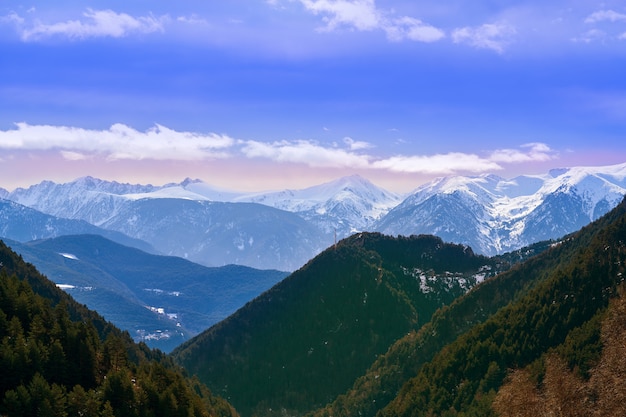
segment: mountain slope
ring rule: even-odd
[[[526,175],[507,180],[493,175],[439,178],[420,187],[402,201],[398,195],[384,190],[358,176],[345,177],[328,183],[300,190],[247,194],[224,191],[197,180],[186,179],[182,183],[159,186],[122,184],[86,177],[64,184],[56,184],[48,181],[4,194],[6,198],[55,216],[82,220],[147,241],[164,254],[186,257],[203,265],[216,266],[235,263],[263,269],[295,270],[333,242],[335,232],[340,239],[358,231],[376,231],[392,235],[434,234],[446,241],[468,245],[476,252],[487,255],[501,254],[545,239],[556,239],[577,230],[615,207],[626,193],[626,164],[600,167],[577,167],[553,170],[544,175]]]
[[[332,237],[293,213],[254,203],[208,202],[207,190],[198,183],[191,181],[159,187],[123,184],[86,177],[66,184],[44,182],[26,189],[17,189],[7,196],[13,200],[50,214],[69,219],[80,219],[106,229],[148,242],[162,254],[184,257],[207,266],[221,266],[229,264],[238,264],[263,269],[295,270],[334,241]]]
[[[248,201],[267,205],[297,214],[316,225],[328,234],[336,232],[340,239],[356,232],[371,230],[372,225],[400,202],[400,196],[376,186],[369,181],[357,175],[340,178],[328,183],[299,190],[287,190],[278,192],[239,196],[235,201]]]
[[[491,175],[475,177],[451,177],[438,179],[419,188],[374,225],[374,230],[393,235],[434,234],[452,242],[467,244],[479,253],[491,255],[520,248],[542,240],[559,238],[580,228],[603,215],[620,202],[626,193],[626,164],[604,167],[578,167],[554,171],[542,176],[522,176],[509,180]]]
[[[143,345],[134,344],[129,337],[95,313],[78,304],[0,242],[0,367],[2,374],[0,381],[0,414],[14,416],[44,415],[49,416],[86,415],[118,416],[173,415],[203,416],[208,415],[236,416],[234,410],[223,400],[212,395],[204,386],[183,376],[167,357],[157,351],[150,351]]]
[[[418,332],[400,339],[354,384],[353,388],[316,414],[320,416],[372,415],[432,415],[464,413],[471,415],[490,415],[494,392],[501,384],[508,368],[527,366],[550,349],[561,347],[570,338],[578,338],[576,348],[562,347],[571,365],[583,368],[589,366],[582,351],[597,342],[575,329],[593,324],[594,317],[601,313],[623,278],[626,255],[626,201],[622,201],[617,208],[549,250],[480,285],[434,315],[431,321]]]
[[[76,235],[12,245],[13,249],[71,294],[80,302],[97,311],[122,329],[128,330],[136,340],[143,340],[151,346],[168,351],[184,341],[230,315],[252,298],[266,290],[286,276],[284,272],[255,270],[251,268],[233,265],[216,268],[203,267],[180,258],[154,255],[120,245],[96,235]]]
[[[64,235],[91,234],[100,235],[126,246],[137,248],[150,253],[155,253],[155,249],[147,243],[138,239],[134,239],[118,232],[97,227],[85,221],[67,219],[49,215],[12,201],[0,199],[0,237],[23,242],[56,237]]]
[[[176,349],[173,354],[177,360],[214,390],[221,392],[244,415],[302,414],[326,403],[348,387],[395,339],[421,326],[436,309],[449,302],[497,269],[495,262],[473,254],[467,247],[445,244],[438,238],[426,236],[396,239],[377,234],[362,233],[341,241],[336,248],[328,249],[277,285],[245,306],[229,318]]]

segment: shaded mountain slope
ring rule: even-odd
[[[136,340],[145,340],[149,345],[168,351],[184,341],[230,315],[245,303],[272,286],[288,274],[278,271],[264,271],[236,265],[210,268],[176,257],[169,257],[149,254],[136,249],[123,246],[96,235],[77,235],[30,242],[23,244],[12,244],[13,248],[59,285],[60,284],[80,302],[97,311],[121,328],[129,331]]]
[[[493,260],[475,255],[465,246],[444,244],[439,238],[425,236],[395,239],[378,234],[362,233],[341,241],[336,248],[329,248],[283,281],[242,308],[232,316],[175,350],[172,355],[191,373],[195,374],[213,390],[225,396],[244,415],[302,414],[326,403],[350,386],[393,341],[425,323],[436,309],[450,302],[497,268]]]
[[[132,238],[122,233],[97,227],[83,220],[76,220],[56,217],[8,200],[0,199],[0,237],[21,242],[26,242],[39,239],[47,239],[65,235],[88,234],[94,234],[103,236],[122,245],[137,248],[149,253],[157,253],[151,245],[144,241]]]
[[[315,415],[401,415],[458,415],[489,415],[492,411],[491,402],[509,367],[524,367],[551,349],[563,345],[565,341],[601,313],[623,277],[626,254],[626,202],[623,201],[616,209],[547,251],[478,286],[435,314],[432,320],[418,332],[407,336],[395,343],[350,390]],[[577,353],[595,342],[578,335],[578,349],[569,348],[571,366],[585,367],[584,354]]]
[[[0,381],[0,414],[14,416],[44,415],[49,416],[86,415],[119,416],[144,416],[175,415],[204,416],[208,415],[235,416],[235,412],[225,401],[214,396],[202,385],[185,377],[169,358],[158,351],[151,351],[146,346],[133,343],[127,333],[123,333],[95,313],[76,302],[0,242],[0,367],[2,374]]]

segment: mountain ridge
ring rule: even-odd
[[[50,181],[5,193],[6,198],[59,217],[80,219],[146,240],[163,254],[182,256],[210,266],[237,263],[263,269],[295,270],[335,241],[361,231],[380,232],[391,235],[435,234],[450,242],[468,245],[477,253],[493,255],[517,249],[545,239],[557,239],[582,227],[615,207],[626,193],[626,163],[601,167],[578,167],[555,169],[540,175],[522,175],[508,180],[492,174],[471,177],[457,176],[437,178],[404,196],[388,192],[356,174],[306,189],[255,193],[240,193],[227,191],[198,180],[189,179],[160,186],[123,184],[87,177],[65,184],[55,184]],[[195,231],[196,237],[190,240],[177,240],[174,248],[165,244],[180,227]],[[166,200],[179,207],[158,219],[148,212],[157,212]],[[220,217],[221,229],[207,229],[201,237],[198,226],[215,223],[213,216]],[[145,216],[152,216],[150,222],[131,224],[138,215],[139,206],[145,206]],[[274,233],[285,224],[291,224],[280,236]],[[212,237],[217,233],[229,237],[218,242]],[[263,207],[273,209],[271,221]],[[245,210],[239,204],[257,204]],[[155,223],[159,223],[162,231],[154,230]],[[262,230],[254,230],[260,223],[265,225]],[[197,209],[188,210],[191,201]],[[284,263],[289,256],[294,262]],[[215,248],[207,253],[206,246]],[[268,222],[275,221],[273,228]]]

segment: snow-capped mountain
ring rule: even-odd
[[[58,217],[81,220],[144,240],[164,254],[181,256],[205,265],[216,266],[233,263],[260,268],[295,270],[333,242],[334,231],[339,239],[357,231],[377,231],[393,235],[434,234],[446,241],[470,245],[477,253],[490,255],[516,249],[543,239],[559,238],[580,228],[613,208],[626,195],[626,164],[604,167],[581,167],[553,170],[544,175],[530,175],[507,179],[492,175],[469,177],[460,176],[440,178],[418,188],[402,201],[400,196],[382,189],[358,176],[345,177],[328,183],[304,189],[252,194],[229,192],[197,180],[186,179],[182,182],[160,186],[123,184],[87,177],[65,184],[57,184],[47,181],[27,188],[4,193],[5,198]]]
[[[295,270],[320,251],[332,244],[332,239],[296,214],[255,203],[232,203],[208,201],[218,195],[231,199],[238,194],[222,192],[198,181],[186,180],[179,184],[169,184],[162,186],[120,184],[88,177],[64,184],[56,184],[48,181],[10,193],[7,197],[37,210],[62,218],[80,220],[148,242],[162,254],[180,256],[207,266],[220,266],[228,264],[238,264],[263,269]]]
[[[626,164],[604,167],[578,167],[567,169],[554,170],[545,175],[516,177],[510,180],[491,175],[472,177],[450,177],[438,179],[419,188],[400,204],[392,210],[374,226],[375,230],[392,235],[435,234],[447,241],[466,244],[478,252],[489,255],[516,249],[541,240],[561,237],[582,227],[609,211],[621,201],[626,193]]]
[[[357,175],[306,189],[248,195],[225,191],[198,180],[187,179],[180,183],[160,186],[120,184],[87,177],[66,184],[56,184],[48,181],[9,193],[8,198],[46,213],[65,218],[79,219],[147,241],[164,254],[182,256],[205,265],[216,266],[233,263],[255,267],[288,270],[297,269],[323,249],[332,244],[335,230],[339,239],[357,231],[366,230],[392,207],[401,202],[399,197],[378,187]]]
[[[300,190],[288,190],[276,192],[239,196],[233,201],[248,201],[271,206],[283,210],[295,213],[316,225],[327,233],[337,232],[338,239],[360,231],[365,231],[371,229],[372,225],[390,210],[401,202],[401,198],[398,194],[392,193],[374,185],[369,181],[357,175],[340,178],[334,181]]]

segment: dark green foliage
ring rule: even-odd
[[[350,386],[392,342],[425,324],[436,309],[448,303],[466,291],[458,279],[445,280],[447,271],[454,271],[471,282],[480,268],[486,265],[495,270],[495,265],[488,258],[476,256],[465,246],[444,244],[440,239],[428,236],[401,238],[363,233],[341,241],[336,248],[330,248],[276,286],[248,304],[228,319],[175,350],[173,354],[191,373],[195,374],[213,390],[225,396],[244,415],[269,415],[283,413],[300,414],[324,405]],[[420,279],[411,273],[418,269],[441,279],[434,279],[428,293],[422,290]]]
[[[571,369],[575,369],[584,377],[597,360],[601,346],[599,338],[599,319],[624,272],[626,232],[626,201],[613,211],[592,224],[558,242],[536,244],[532,249],[496,257],[505,263],[527,259],[510,270],[481,284],[434,314],[432,320],[419,330],[397,341],[385,355],[380,356],[370,369],[354,383],[353,387],[326,407],[316,412],[318,416],[390,415],[491,415],[490,405],[509,368],[532,363],[550,348],[556,348]]]
[[[12,248],[58,284],[69,284],[77,287],[67,291],[77,300],[103,315],[118,327],[129,331],[136,341],[147,335],[168,335],[169,337],[144,339],[151,346],[168,352],[181,343],[225,318],[247,302],[285,277],[288,273],[277,271],[264,271],[242,266],[232,265],[212,268],[193,263],[179,257],[159,256],[121,245],[97,235],[71,235],[25,243],[7,242]],[[157,314],[145,308],[146,305],[164,308],[165,312],[178,315],[175,321],[162,314]],[[61,253],[72,254],[72,259],[65,257]]]
[[[234,415],[234,411],[225,401],[217,399],[195,381],[185,379],[169,358],[158,351],[151,351],[144,345],[135,344],[127,333],[123,333],[83,306],[79,305],[0,242],[0,358],[0,415],[21,416],[62,416],[75,415],[98,416],[173,416]],[[149,392],[156,392],[169,398],[150,398]]]

